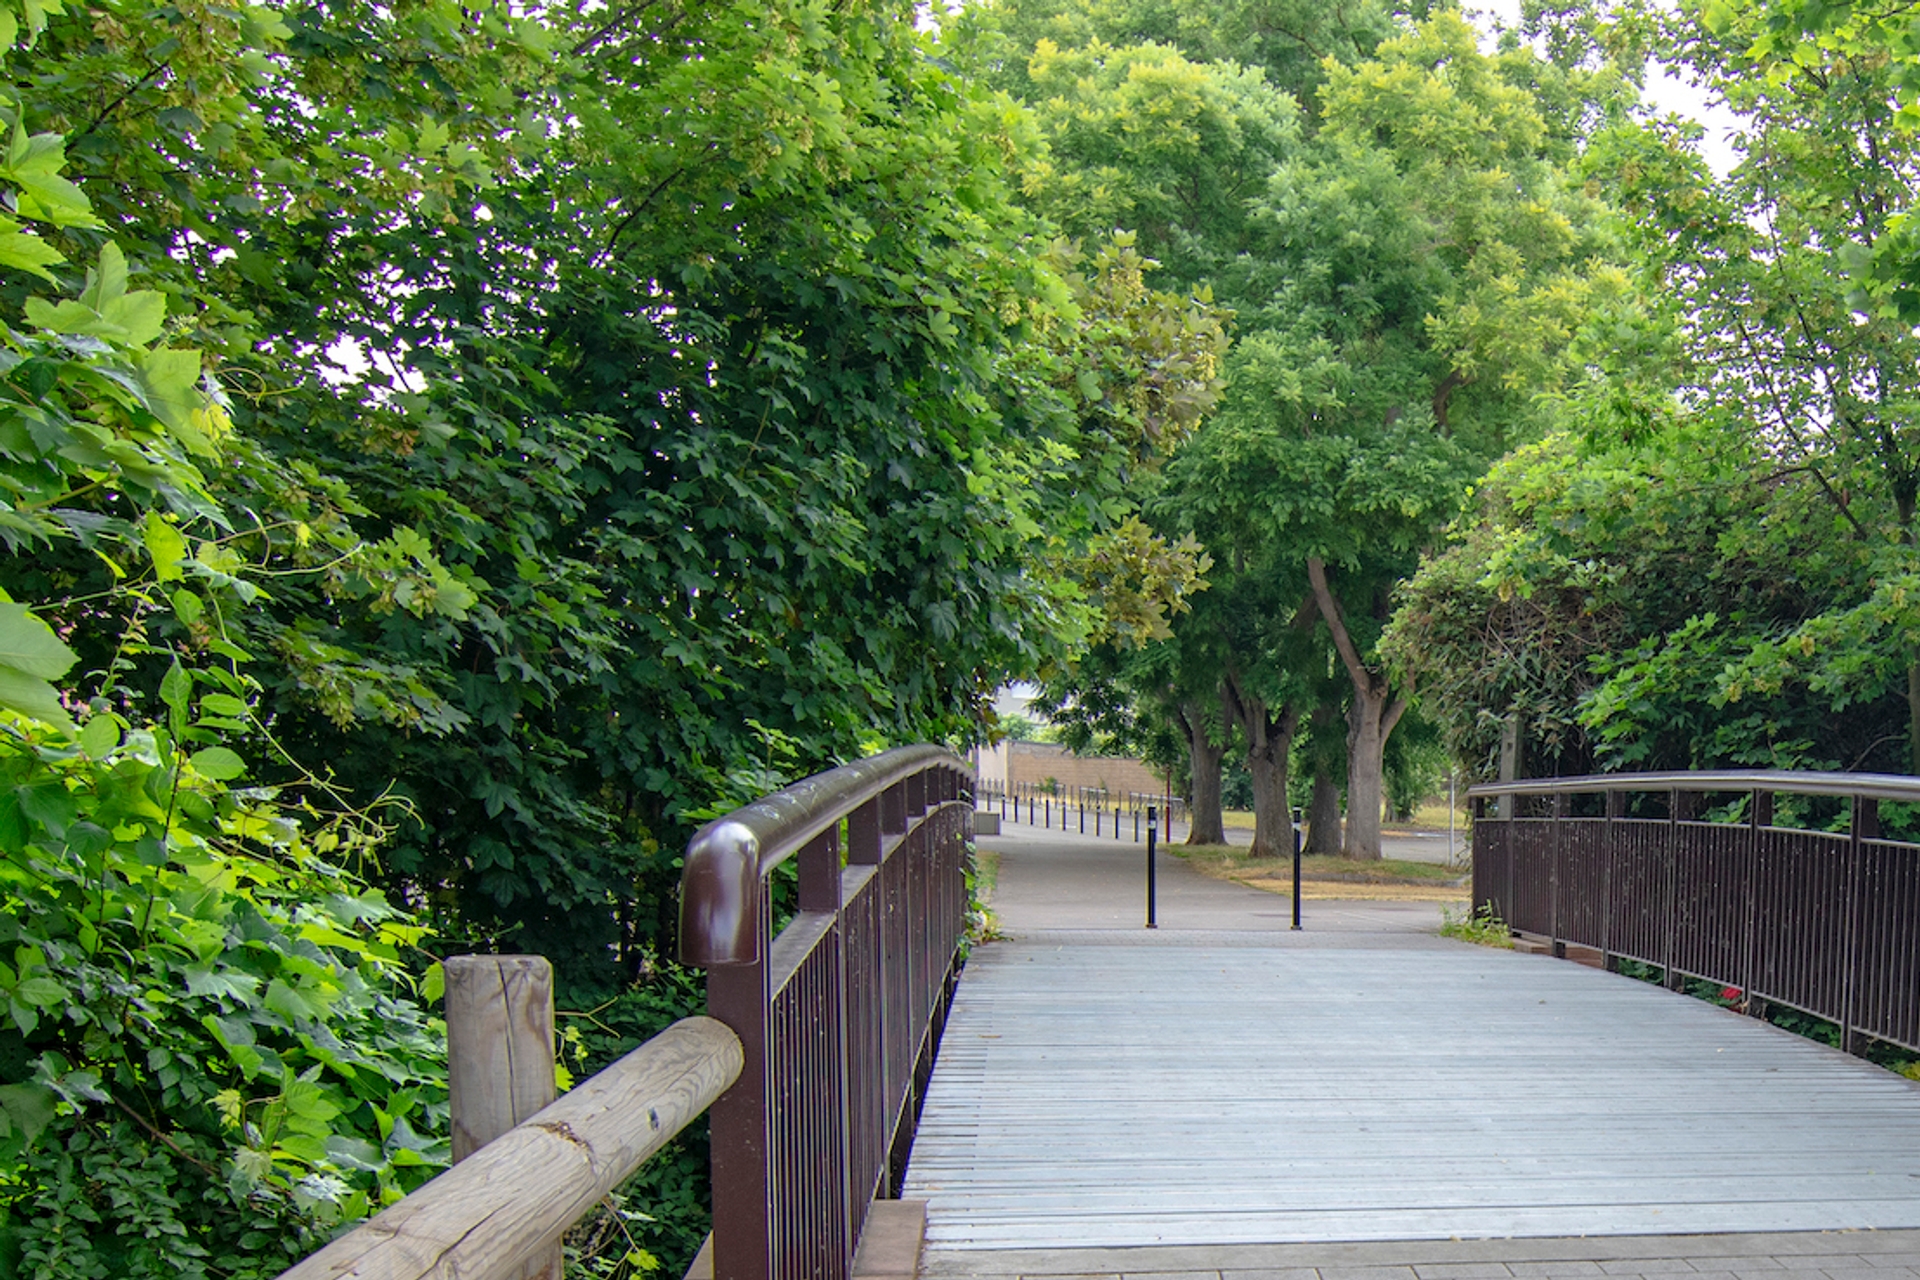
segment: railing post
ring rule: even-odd
[[[1692,818],[1693,793],[1674,788],[1670,793],[1669,822],[1669,837],[1666,853],[1666,923],[1663,956],[1664,983],[1669,989],[1680,990],[1684,984],[1674,965],[1678,947],[1679,910],[1679,865],[1681,853],[1681,823]]]
[[[1860,988],[1859,978],[1863,904],[1862,883],[1866,858],[1864,843],[1879,837],[1878,800],[1857,796],[1853,797],[1850,823],[1847,868],[1846,914],[1843,937],[1843,984],[1841,1030],[1841,1049],[1849,1054],[1857,1052]]]
[[[448,1037],[449,1098],[453,1161],[459,1162],[547,1106],[556,1097],[553,1038],[554,1009],[551,966],[544,957],[520,955],[473,955],[447,958],[443,963]],[[520,1273],[524,1280],[561,1280],[562,1250],[557,1237],[550,1247],[529,1261]]]
[[[1487,803],[1482,797],[1474,797],[1469,800],[1472,825],[1468,839],[1472,881],[1472,909],[1477,911],[1483,906],[1487,906],[1504,920],[1506,913],[1504,899],[1496,904],[1489,860],[1481,856],[1485,851],[1484,846],[1477,850],[1471,848],[1486,819]]]
[[[1552,794],[1551,850],[1549,868],[1549,944],[1556,955],[1560,952],[1562,933],[1561,888],[1564,859],[1562,846],[1565,830],[1563,820],[1566,814],[1568,801],[1566,793],[1557,791]]]
[[[1604,793],[1605,801],[1605,820],[1603,826],[1603,849],[1601,902],[1604,914],[1601,927],[1603,966],[1613,968],[1612,942],[1612,926],[1615,914],[1614,891],[1614,869],[1621,829],[1616,820],[1624,815],[1625,793],[1609,790]]]
[[[1754,997],[1755,981],[1758,975],[1758,897],[1765,828],[1772,826],[1774,802],[1773,792],[1755,789],[1751,794],[1748,827],[1748,871],[1746,893],[1745,933],[1740,984],[1743,995],[1743,1009],[1749,1013],[1756,1013],[1759,1007]]]
[[[841,1110],[827,1139],[831,1146],[826,1173],[832,1182],[821,1188],[831,1202],[837,1197],[841,1210],[838,1216],[839,1239],[835,1246],[838,1255],[850,1259],[858,1225],[853,1219],[865,1206],[854,1207],[850,1142],[850,1112],[855,1103],[848,1068],[848,1039],[847,962],[844,945],[846,934],[840,914],[843,903],[839,831],[837,822],[801,848],[798,855],[798,909],[833,916],[831,972],[827,979],[833,1006],[831,1010],[815,1010],[815,1016],[826,1015],[831,1021],[830,1069],[836,1077],[831,1088],[816,1088],[812,1105],[828,1105],[837,1096]]]
[[[714,965],[707,974],[709,1015],[729,1026],[741,1041],[744,1062],[739,1078],[710,1110],[714,1276],[721,1280],[772,1280],[772,1191],[769,1174],[771,1104],[769,1097],[770,1003],[768,947],[762,942],[757,960],[744,964]],[[763,907],[760,926],[764,934],[766,925]]]

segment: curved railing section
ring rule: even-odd
[[[1879,806],[1885,801],[1920,805],[1920,778],[1886,775],[1731,770],[1715,772],[1621,774],[1498,782],[1473,788],[1473,897],[1513,928],[1549,940],[1557,953],[1587,948],[1608,965],[1627,958],[1663,969],[1669,986],[1691,977],[1738,989],[1749,1013],[1773,1003],[1838,1023],[1845,1048],[1858,1052],[1868,1037],[1920,1052],[1920,844],[1882,837]],[[1786,796],[1839,798],[1844,802],[1826,830],[1775,824],[1776,800]]]
[[[971,831],[973,775],[967,763],[939,747],[910,745],[817,775],[707,824],[690,843],[682,876],[681,960],[708,969],[709,1014],[734,1030],[745,1050],[740,1080],[711,1108],[714,1217],[712,1260],[715,1280],[846,1280],[872,1199],[890,1195],[901,1173],[950,996],[966,925],[965,858]],[[797,861],[797,910],[776,938],[771,877],[789,860]]]

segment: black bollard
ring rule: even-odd
[[[1153,806],[1149,806],[1147,810],[1148,821],[1146,847],[1146,886],[1147,900],[1146,927],[1150,929],[1157,928],[1156,913],[1157,900],[1155,871],[1156,831],[1155,820],[1157,816]]]
[[[1298,822],[1290,823],[1292,835],[1292,931],[1301,931],[1301,864],[1302,844],[1300,827]]]

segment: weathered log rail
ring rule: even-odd
[[[705,826],[689,845],[682,891],[682,945],[687,962],[709,967],[709,1016],[684,1019],[555,1101],[550,970],[539,956],[454,957],[446,965],[455,1167],[285,1272],[279,1280],[559,1280],[561,1235],[701,1112],[712,1109],[715,1218],[712,1259],[715,1280],[846,1280],[871,1201],[897,1185],[949,999],[966,922],[964,870],[971,811],[971,773],[960,759],[937,747],[901,748],[800,782]],[[798,912],[775,939],[770,875],[798,856]]]
[[[1609,967],[1626,958],[1662,969],[1669,986],[1693,978],[1738,989],[1749,1013],[1783,1005],[1838,1024],[1844,1048],[1857,1053],[1870,1038],[1920,1052],[1920,843],[1882,838],[1879,807],[1884,801],[1920,805],[1920,777],[1734,770],[1715,772],[1622,774],[1491,783],[1473,788],[1473,899],[1516,930],[1541,936],[1559,953],[1572,946],[1595,950]],[[1777,796],[1839,798],[1847,820],[1844,832],[1775,824]],[[1707,821],[1708,798],[1739,814],[1739,821]]]
[[[710,1018],[686,1018],[608,1068],[491,1140],[429,1183],[283,1273],[281,1280],[413,1280],[430,1277],[472,1280],[558,1274],[557,1240],[565,1231],[715,1100],[739,1074],[744,1060],[738,1040],[728,1029]],[[551,1089],[551,1052],[528,1063],[530,1071],[544,1071]]]

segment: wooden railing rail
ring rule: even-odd
[[[708,1012],[735,1031],[745,1051],[741,1080],[711,1109],[714,1280],[847,1280],[872,1199],[889,1195],[900,1174],[951,993],[965,927],[965,857],[971,830],[973,775],[965,762],[936,746],[902,747],[805,780],[707,825],[690,842],[682,878],[682,961],[708,969]],[[777,938],[772,936],[774,897],[767,878],[789,859],[797,859],[797,912]]]
[[[1737,990],[1742,1008],[1757,1014],[1770,1004],[1793,1008],[1839,1025],[1843,1047],[1858,1053],[1869,1038],[1920,1052],[1920,843],[1882,838],[1878,807],[1885,801],[1920,805],[1920,776],[1730,770],[1713,772],[1621,774],[1497,782],[1473,787],[1473,899],[1516,930],[1548,938],[1556,952],[1574,946],[1596,951],[1609,967],[1626,958],[1662,969],[1670,986],[1692,977]],[[1775,799],[1782,796],[1841,797],[1849,820],[1844,832],[1775,825]],[[1703,797],[1747,796],[1742,821],[1713,821],[1703,814]]]
[[[707,1017],[684,1019],[471,1154],[418,1190],[286,1271],[279,1280],[506,1280],[547,1271],[561,1235],[720,1095],[739,1074],[744,1060],[738,1040],[726,1027]],[[552,1078],[551,1054],[532,1064]]]

